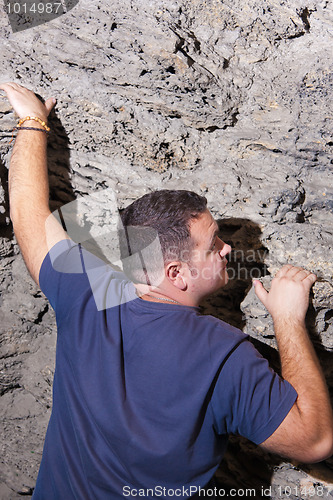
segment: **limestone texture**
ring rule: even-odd
[[[30,88],[45,98],[53,96],[59,101],[50,119],[49,162],[52,210],[88,194],[97,194],[89,213],[77,214],[78,223],[90,228],[103,227],[104,220],[98,192],[110,188],[120,208],[146,192],[160,188],[191,189],[207,196],[208,204],[221,229],[221,237],[233,247],[229,265],[230,283],[203,306],[203,310],[234,324],[250,334],[256,346],[278,370],[278,356],[270,317],[253,292],[252,278],[260,278],[268,289],[274,272],[285,263],[300,265],[317,273],[307,323],[333,396],[333,239],[332,98],[333,76],[332,70],[333,4],[325,0],[276,0],[260,2],[252,0],[122,0],[89,2],[81,0],[65,15],[29,29],[13,32],[4,5],[0,6],[1,66],[0,82],[15,81]],[[0,274],[1,439],[0,500],[11,500],[31,495],[36,480],[47,423],[50,415],[56,334],[55,314],[25,268],[10,224],[7,173],[12,146],[9,142],[16,119],[6,99],[0,97]],[[225,461],[218,472],[218,480],[227,489],[244,489],[256,488],[256,498],[288,499],[333,498],[333,458],[316,465],[304,465],[266,454],[246,440],[232,437]]]

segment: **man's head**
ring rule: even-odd
[[[198,218],[200,214],[206,211],[207,199],[191,191],[181,190],[160,190],[145,195],[135,201],[121,212],[121,218],[124,229],[121,239],[121,249],[122,259],[132,256],[146,248],[158,237],[164,264],[168,263],[174,260],[188,261],[193,244],[190,232],[191,221]],[[140,283],[151,284],[155,277],[149,277],[147,282],[147,275],[142,268],[142,259],[126,259],[124,261],[125,271],[131,279]],[[159,274],[160,261],[157,255],[150,255],[151,260],[156,259],[156,273]]]
[[[225,255],[230,251],[230,247],[222,242],[217,235],[218,227],[207,208],[207,199],[191,191],[181,190],[159,190],[145,195],[134,202],[121,212],[121,217],[124,228],[120,233],[121,251],[125,272],[134,282],[151,285],[159,285],[165,277],[177,288],[195,292],[206,291],[205,296],[227,283],[226,262]],[[152,249],[148,254],[148,260],[146,251],[143,259],[143,251],[148,248]],[[157,240],[160,246],[153,245]]]

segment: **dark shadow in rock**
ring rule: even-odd
[[[71,184],[70,175],[70,157],[69,140],[65,130],[60,120],[57,116],[54,110],[50,113],[49,124],[52,131],[49,138],[47,155],[48,159],[49,182],[50,194],[50,208],[52,212],[58,209],[65,204],[75,200],[76,197]]]
[[[214,315],[238,328],[243,329],[245,322],[240,307],[240,305],[252,283],[252,279],[261,277],[269,274],[265,261],[265,257],[268,251],[263,245],[260,239],[261,231],[260,227],[255,223],[248,219],[236,218],[217,220],[220,230],[219,237],[226,243],[232,247],[232,252],[228,256],[228,269],[229,281],[227,285],[213,296],[207,300],[203,306],[203,312]]]
[[[72,187],[70,175],[70,155],[69,140],[65,130],[54,110],[50,114],[49,123],[52,131],[50,137],[48,145],[48,163],[49,177],[50,199],[50,209],[62,224],[64,229],[68,229],[66,223],[69,219],[71,228],[68,234],[76,243],[81,243],[88,250],[96,255],[107,263],[109,262],[102,248],[95,238],[89,236],[91,228],[87,224],[85,220],[82,227],[82,214],[77,214],[77,203],[72,203],[78,198]],[[64,211],[64,206],[70,204],[70,210]],[[69,218],[66,222],[67,213],[70,213]],[[83,214],[83,219],[85,219],[85,214]]]
[[[12,239],[12,231],[13,233],[12,225],[9,218],[9,204],[8,181],[8,170],[5,165],[2,159],[0,157],[0,182],[3,189],[3,198],[2,203],[0,206],[0,237],[8,239]]]
[[[265,498],[276,498],[266,493],[272,489],[271,484],[273,473],[273,468],[281,463],[281,459],[272,455],[266,453],[249,441],[242,437],[230,436],[227,451],[221,465],[216,474],[216,479],[218,488],[225,490],[226,494],[217,497],[226,496],[224,497],[232,496],[236,498],[244,497],[248,497],[256,499]],[[240,492],[238,496],[233,493],[236,491]]]

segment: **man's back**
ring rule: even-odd
[[[54,403],[34,498],[98,499],[123,498],[123,494],[130,490],[167,488],[180,489],[204,485],[211,479],[223,456],[227,441],[227,433],[241,431],[251,439],[261,441],[271,434],[290,409],[296,397],[295,391],[268,369],[266,360],[258,356],[242,332],[210,316],[201,316],[198,308],[178,305],[147,302],[138,298],[132,283],[90,254],[66,240],[57,244],[51,254],[63,252],[52,264],[49,255],[44,261],[40,275],[40,284],[56,311],[58,328],[57,358],[54,385]],[[95,302],[114,305],[98,310]],[[263,400],[272,400],[271,407],[262,407]],[[96,278],[94,283],[88,280],[91,269]]]

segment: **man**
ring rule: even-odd
[[[158,233],[163,258],[162,273],[157,264],[148,273],[140,258],[127,261],[134,284],[71,241],[49,212],[45,123],[55,101],[50,99],[43,104],[28,90],[14,83],[0,85],[24,124],[17,134],[9,175],[11,216],[16,236],[29,271],[48,297],[56,312],[58,333],[53,409],[46,437],[42,461],[33,498],[49,500],[118,499],[128,496],[164,497],[193,495],[210,480],[223,457],[229,433],[241,434],[267,450],[305,462],[319,461],[333,454],[332,411],[324,378],[305,326],[309,291],[317,277],[300,267],[284,266],[274,278],[268,293],[259,282],[255,282],[256,293],[272,316],[281,359],[283,380],[277,376],[240,331],[210,316],[201,316],[197,307],[205,297],[227,283],[226,256],[231,250],[218,236],[218,227],[206,207],[206,199],[187,191],[163,191],[147,195],[127,207],[122,216],[129,257],[142,253],[148,241],[139,235],[131,249],[133,239],[127,235],[133,229],[149,228]],[[105,308],[96,308],[95,295],[105,299]],[[118,299],[118,304],[108,308],[109,296]],[[95,275],[94,286],[90,284],[89,275]]]

